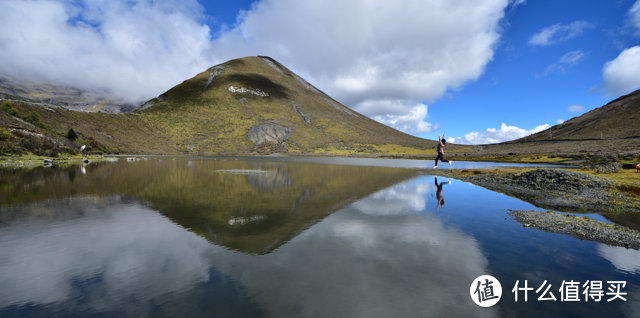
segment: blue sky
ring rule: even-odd
[[[271,56],[348,107],[407,133],[432,139],[445,132],[449,141],[481,144],[515,139],[587,112],[640,87],[640,0],[596,1],[467,0],[394,2],[384,0],[322,1],[274,0],[249,1],[143,0],[2,0],[0,9],[5,15],[0,22],[0,68],[0,74],[34,81],[105,90],[135,103],[150,99],[213,65],[235,58],[251,55]]]

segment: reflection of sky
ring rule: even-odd
[[[120,204],[104,206],[83,200],[84,217],[68,219],[55,222],[45,222],[33,221],[0,227],[0,287],[0,308],[12,305],[36,304],[62,302],[76,296],[79,291],[86,292],[82,307],[94,311],[112,310],[125,304],[133,299],[142,302],[169,292],[182,292],[201,282],[208,280],[210,267],[203,254],[212,250],[206,240],[182,229],[164,217],[138,203]],[[61,204],[58,209],[79,208]]]
[[[469,298],[469,283],[478,276],[486,273],[487,260],[481,252],[475,239],[451,227],[444,226],[439,218],[425,211],[425,199],[433,184],[410,181],[391,187],[359,201],[328,218],[272,253],[261,257],[252,257],[236,254],[215,260],[216,267],[227,275],[237,278],[266,313],[273,317],[353,317],[494,316],[497,308],[480,310]]]
[[[600,256],[608,260],[618,269],[622,271],[640,273],[640,251],[634,250],[628,250],[622,247],[615,247],[599,244],[597,249]]]
[[[0,225],[0,317],[11,307],[42,305],[58,308],[63,312],[90,313],[118,312],[130,316],[205,316],[223,312],[232,317],[263,315],[273,317],[309,317],[532,316],[600,316],[604,314],[637,316],[640,311],[640,290],[638,280],[640,252],[613,247],[523,227],[506,217],[505,209],[532,209],[530,204],[456,180],[444,186],[443,195],[447,201],[445,210],[436,211],[434,177],[419,177],[374,193],[331,215],[268,255],[247,255],[215,246],[136,201],[71,199],[52,203],[13,208],[12,215],[28,214],[45,208],[59,211],[59,218],[15,218]],[[629,301],[625,303],[546,304],[537,302],[514,303],[510,291],[517,278],[537,287],[544,279],[552,283],[555,296],[562,280],[628,280]],[[471,301],[468,290],[472,279],[484,274],[495,275],[502,282],[503,298],[495,308],[480,308]],[[215,301],[229,305],[221,309],[206,307]],[[449,178],[438,178],[442,183]]]

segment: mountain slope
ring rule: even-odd
[[[609,153],[615,153],[631,159],[640,156],[640,90],[616,99],[601,107],[597,108],[579,116],[535,134],[515,140],[498,144],[481,146],[479,155],[516,153],[520,154],[567,153],[592,153],[596,152]]]
[[[578,117],[575,117],[561,124],[551,127],[551,135],[548,129],[526,138],[533,140],[556,139],[600,139],[627,138],[640,137],[640,89],[630,94],[621,97],[603,106],[590,111]]]
[[[415,153],[424,153],[437,142],[411,136],[379,123],[344,106],[308,83],[275,60],[268,57],[256,56],[237,59],[215,66],[174,87],[165,93],[141,106],[137,113],[154,126],[166,132],[183,152],[198,154],[236,153],[251,152],[315,152],[332,153],[344,150],[373,153],[395,148],[397,153],[404,147]],[[447,148],[453,150],[456,145]]]
[[[28,102],[35,102],[51,104],[78,111],[116,113],[129,112],[135,109],[135,106],[131,105],[123,100],[103,91],[88,91],[70,87],[47,84],[40,84],[27,81],[23,81],[9,76],[0,76],[0,98],[9,100],[18,101],[24,100]]]

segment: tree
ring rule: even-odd
[[[71,128],[70,128],[67,134],[67,138],[72,141],[76,140],[78,137],[77,133]]]

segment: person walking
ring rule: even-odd
[[[433,149],[437,146],[437,150],[438,154],[435,160],[435,164],[434,169],[439,167],[438,166],[438,160],[449,163],[451,167],[452,161],[453,160],[446,160],[443,158],[444,152],[444,146],[446,145],[445,134],[443,133],[441,139],[439,133],[439,144],[431,148]]]

